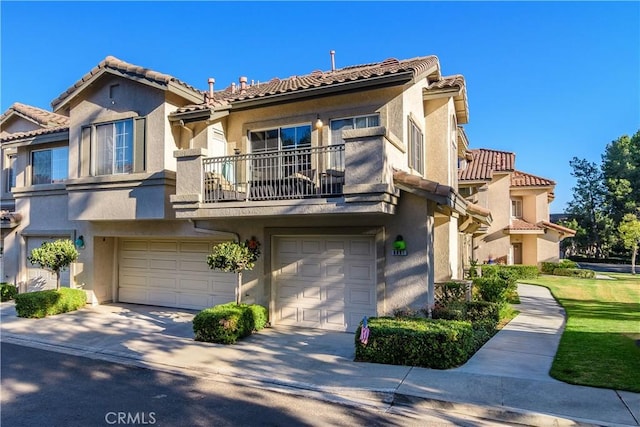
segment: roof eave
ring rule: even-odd
[[[23,138],[13,139],[7,141],[0,139],[0,143],[2,143],[3,148],[19,147],[26,146],[49,143],[55,142],[68,141],[69,137],[69,131],[68,129],[62,130],[43,135],[27,136]]]
[[[187,123],[205,121],[213,122],[229,115],[230,113],[230,106],[223,107],[217,107],[212,109],[208,109],[178,113],[172,113],[168,116],[168,120],[173,123],[180,122]]]

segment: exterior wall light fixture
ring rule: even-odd
[[[80,235],[74,242],[76,247],[80,249],[84,249],[85,247],[85,243],[83,235]]]
[[[323,127],[323,123],[319,115],[317,115],[317,119],[315,123],[315,128],[317,129],[321,129]]]

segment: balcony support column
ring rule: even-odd
[[[177,160],[176,185],[176,194],[171,196],[171,202],[175,204],[188,203],[201,203],[203,195],[203,160],[207,155],[207,150],[204,148],[192,148],[190,149],[178,150],[174,151],[174,156]]]

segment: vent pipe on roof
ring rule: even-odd
[[[244,94],[246,92],[248,78],[243,76],[239,78],[240,88],[240,92]]]
[[[231,93],[234,94],[236,93],[236,86],[235,82],[232,82],[231,85]]]
[[[213,78],[209,78],[208,81],[209,87],[209,91],[208,96],[210,101],[213,101],[214,95],[214,87],[215,79]]]
[[[331,60],[331,71],[335,71],[335,50],[331,50],[330,52]]]

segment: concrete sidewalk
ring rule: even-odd
[[[466,415],[524,425],[640,425],[640,394],[570,385],[550,378],[548,374],[564,325],[564,313],[546,288],[520,284],[521,314],[495,336],[462,367],[444,371],[421,368],[354,362],[354,335],[299,328],[268,328],[232,346],[194,342],[191,321],[195,313],[181,310],[126,304],[105,305],[42,319],[16,318],[14,304],[5,302],[0,305],[2,341],[183,374],[250,385],[346,403],[371,406],[383,410],[412,415],[434,410],[445,411],[454,418],[457,413],[462,421]]]

